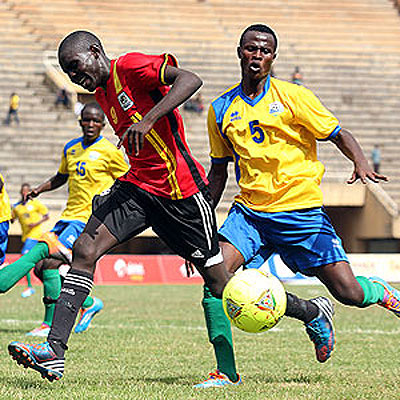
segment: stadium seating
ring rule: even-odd
[[[398,89],[400,56],[400,19],[390,0],[293,0],[289,2],[278,0],[248,0],[244,3],[221,0],[196,1],[160,0],[156,2],[116,0],[112,2],[105,0],[12,0],[0,2],[0,96],[1,112],[6,113],[9,92],[16,91],[21,94],[21,127],[1,127],[0,170],[5,173],[10,193],[15,200],[20,181],[30,180],[35,184],[57,168],[58,156],[63,143],[78,132],[73,112],[53,109],[54,93],[43,81],[44,68],[41,61],[42,50],[55,50],[58,42],[68,32],[79,28],[92,30],[102,38],[110,56],[133,50],[155,53],[170,51],[177,55],[182,66],[197,72],[205,80],[202,92],[207,107],[213,97],[240,79],[235,50],[241,29],[256,21],[268,23],[277,30],[280,38],[280,53],[275,68],[275,74],[280,78],[289,80],[295,65],[300,66],[306,86],[313,90],[339,118],[343,126],[349,128],[360,141],[368,155],[376,142],[382,145],[382,172],[389,174],[391,182],[383,186],[396,201],[400,203],[400,160],[397,156],[400,148],[397,132],[400,117],[397,111],[400,93]],[[183,112],[187,128],[190,146],[204,165],[208,166],[206,127],[206,112],[202,115]],[[326,180],[344,182],[351,172],[351,164],[340,156],[332,144],[323,143],[319,150],[321,159],[327,164]],[[235,180],[231,179],[220,210],[226,210],[236,190]],[[61,192],[47,195],[55,204],[65,195]],[[43,160],[37,160],[38,150]]]

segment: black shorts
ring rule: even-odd
[[[92,214],[105,225],[108,229],[117,239],[121,243],[137,235],[149,227],[177,254],[199,266],[210,266],[222,261],[222,256],[219,249],[217,229],[215,215],[211,205],[211,196],[206,188],[190,197],[182,200],[173,200],[154,195],[131,183],[117,180],[111,188],[94,197]]]

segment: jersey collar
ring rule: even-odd
[[[80,138],[81,144],[83,149],[86,149],[91,146],[95,144],[103,138],[101,134],[94,142],[86,146],[85,146],[83,141],[83,137]]]
[[[252,106],[255,106],[258,102],[262,100],[265,95],[268,91],[270,86],[270,75],[268,75],[268,76],[265,83],[263,91],[256,97],[253,99],[249,98],[243,91],[241,83],[239,86],[240,87],[239,94],[242,99],[248,104]]]

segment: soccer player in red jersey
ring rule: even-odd
[[[108,59],[98,37],[87,31],[74,31],[60,43],[58,54],[60,65],[73,82],[96,94],[96,98],[128,154],[131,168],[126,175],[118,179],[110,189],[93,198],[92,214],[83,232],[74,245],[72,266],[65,278],[55,310],[52,326],[46,343],[35,345],[13,342],[9,346],[9,352],[18,362],[36,370],[51,381],[62,377],[64,369],[64,356],[68,339],[79,309],[92,288],[96,261],[110,249],[140,233],[150,226],[174,251],[196,267],[213,295],[219,298],[231,274],[225,267],[219,244],[213,205],[204,170],[191,154],[185,139],[182,119],[177,108],[198,90],[202,83],[197,75],[178,67],[176,59],[168,54],[153,56],[136,53],[129,53],[114,60]],[[292,296],[306,310],[319,310],[309,302]]]

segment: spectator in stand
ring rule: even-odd
[[[303,77],[300,71],[300,70],[299,66],[296,66],[292,75],[292,83],[299,85],[303,85]]]
[[[198,93],[197,95],[192,98],[191,98],[185,102],[184,106],[184,110],[195,112],[201,114],[204,110],[204,106],[202,97],[201,93]]]
[[[59,104],[62,104],[65,108],[69,108],[70,104],[69,94],[68,93],[66,89],[67,88],[64,88],[60,89],[57,95],[56,102],[55,100],[55,104],[56,108]]]
[[[371,153],[371,157],[373,165],[373,168],[376,173],[379,173],[381,161],[381,153],[380,146],[378,145],[374,145],[374,147]]]
[[[10,96],[9,106],[9,110],[6,118],[4,122],[6,125],[10,125],[11,121],[11,119],[14,119],[17,124],[19,124],[19,119],[18,115],[19,103],[20,99],[17,93],[13,92]]]

